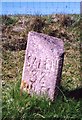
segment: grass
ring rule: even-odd
[[[6,15],[6,19],[4,16],[2,17],[3,21],[2,32],[2,47],[3,45],[2,52],[2,98],[3,102],[2,107],[3,114],[2,115],[2,120],[30,120],[47,119],[45,120],[52,119],[69,120],[73,119],[82,120],[82,99],[76,100],[67,96],[68,91],[70,91],[80,87],[82,88],[82,81],[80,75],[80,50],[79,52],[80,46],[79,47],[80,42],[79,21],[79,15],[70,15],[66,16],[66,18],[60,15],[55,15],[55,16],[58,20],[58,18],[60,19],[56,22],[53,21],[53,15],[48,16],[7,16]],[[61,38],[64,42],[65,50],[64,63],[62,75],[61,86],[59,89],[59,93],[57,97],[53,103],[45,98],[44,98],[36,96],[31,97],[27,94],[25,93],[24,92],[22,96],[20,96],[20,84],[22,77],[22,72],[23,68],[25,51],[26,45],[26,40],[29,30],[32,30],[40,32],[57,37]],[[21,20],[22,22],[23,17],[24,17],[25,21],[24,25],[22,26],[25,30],[23,32],[21,31],[18,33],[13,31],[14,26],[21,26],[18,21]],[[71,26],[68,24],[68,20],[70,22],[72,16],[74,21]],[[61,20],[62,17],[62,22]]]
[[[3,16],[2,14],[2,23],[3,23],[8,26],[12,25],[16,25],[14,24],[18,21],[17,20],[16,18],[13,18],[13,16],[9,17],[6,15]]]
[[[81,100],[79,101],[75,101],[74,99],[66,98],[63,91],[62,91],[62,92],[61,91],[59,96],[57,96],[56,100],[53,102],[50,101],[42,97],[35,96],[31,97],[27,96],[29,95],[25,93],[24,92],[22,96],[20,96],[20,89],[19,91],[20,85],[19,79],[18,82],[16,82],[10,86],[11,85],[7,84],[3,87],[3,109],[2,107],[3,113],[3,120],[11,119],[12,120],[31,120],[33,119],[38,120],[39,118],[43,119],[46,118],[44,119],[53,118],[61,118],[67,120],[67,119],[71,120],[72,119],[76,119],[76,118],[80,120],[81,120],[82,115],[81,114],[80,106],[82,102]],[[18,75],[18,79],[20,78]],[[63,94],[61,93],[63,92]]]

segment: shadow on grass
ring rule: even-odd
[[[68,91],[67,97],[74,98],[76,100],[82,99],[82,88],[77,88],[77,89],[70,91]]]
[[[64,88],[61,89],[63,90],[66,97],[68,98],[72,98],[76,100],[78,100],[82,99],[82,88],[77,88],[74,90],[68,91],[70,90],[64,90]]]

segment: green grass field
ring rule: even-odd
[[[82,89],[82,82],[80,74],[80,15],[59,15],[39,16],[23,16],[17,15],[19,16],[4,16],[0,17],[0,19],[2,22],[2,98],[3,102],[2,107],[2,120],[33,120],[44,119],[48,120],[49,119],[54,120],[52,119],[67,120],[82,120],[82,99],[78,94],[78,99],[77,99],[73,96],[68,95],[71,91],[79,89]],[[25,93],[24,92],[22,96],[20,96],[20,84],[22,76],[22,73],[24,61],[25,50],[27,42],[26,40],[28,36],[27,36],[29,31],[31,31],[32,30],[43,33],[56,37],[61,38],[64,42],[65,49],[64,64],[63,68],[61,84],[59,88],[59,93],[57,97],[53,103],[45,98],[44,98],[36,96],[31,97],[27,94]]]

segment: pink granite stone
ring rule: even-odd
[[[64,54],[64,45],[62,40],[61,39],[46,35],[41,33],[33,32],[29,32],[28,37],[26,51],[25,56],[25,60],[23,69],[22,80],[24,80],[30,85],[31,85],[30,91],[30,95],[36,94],[37,95],[44,95],[48,97],[49,99],[53,101],[54,100],[56,95],[57,95],[57,86],[59,86],[61,79],[62,70]]]

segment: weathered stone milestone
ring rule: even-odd
[[[59,86],[61,78],[63,62],[64,54],[64,48],[63,41],[61,39],[46,35],[41,33],[33,32],[29,32],[28,37],[27,45],[26,49],[24,65],[23,70],[21,86],[21,89],[24,89],[25,86],[27,91],[28,89],[29,94],[32,95],[34,94],[39,95],[44,95],[48,97],[49,99],[54,100],[55,97],[57,93],[57,86]]]

